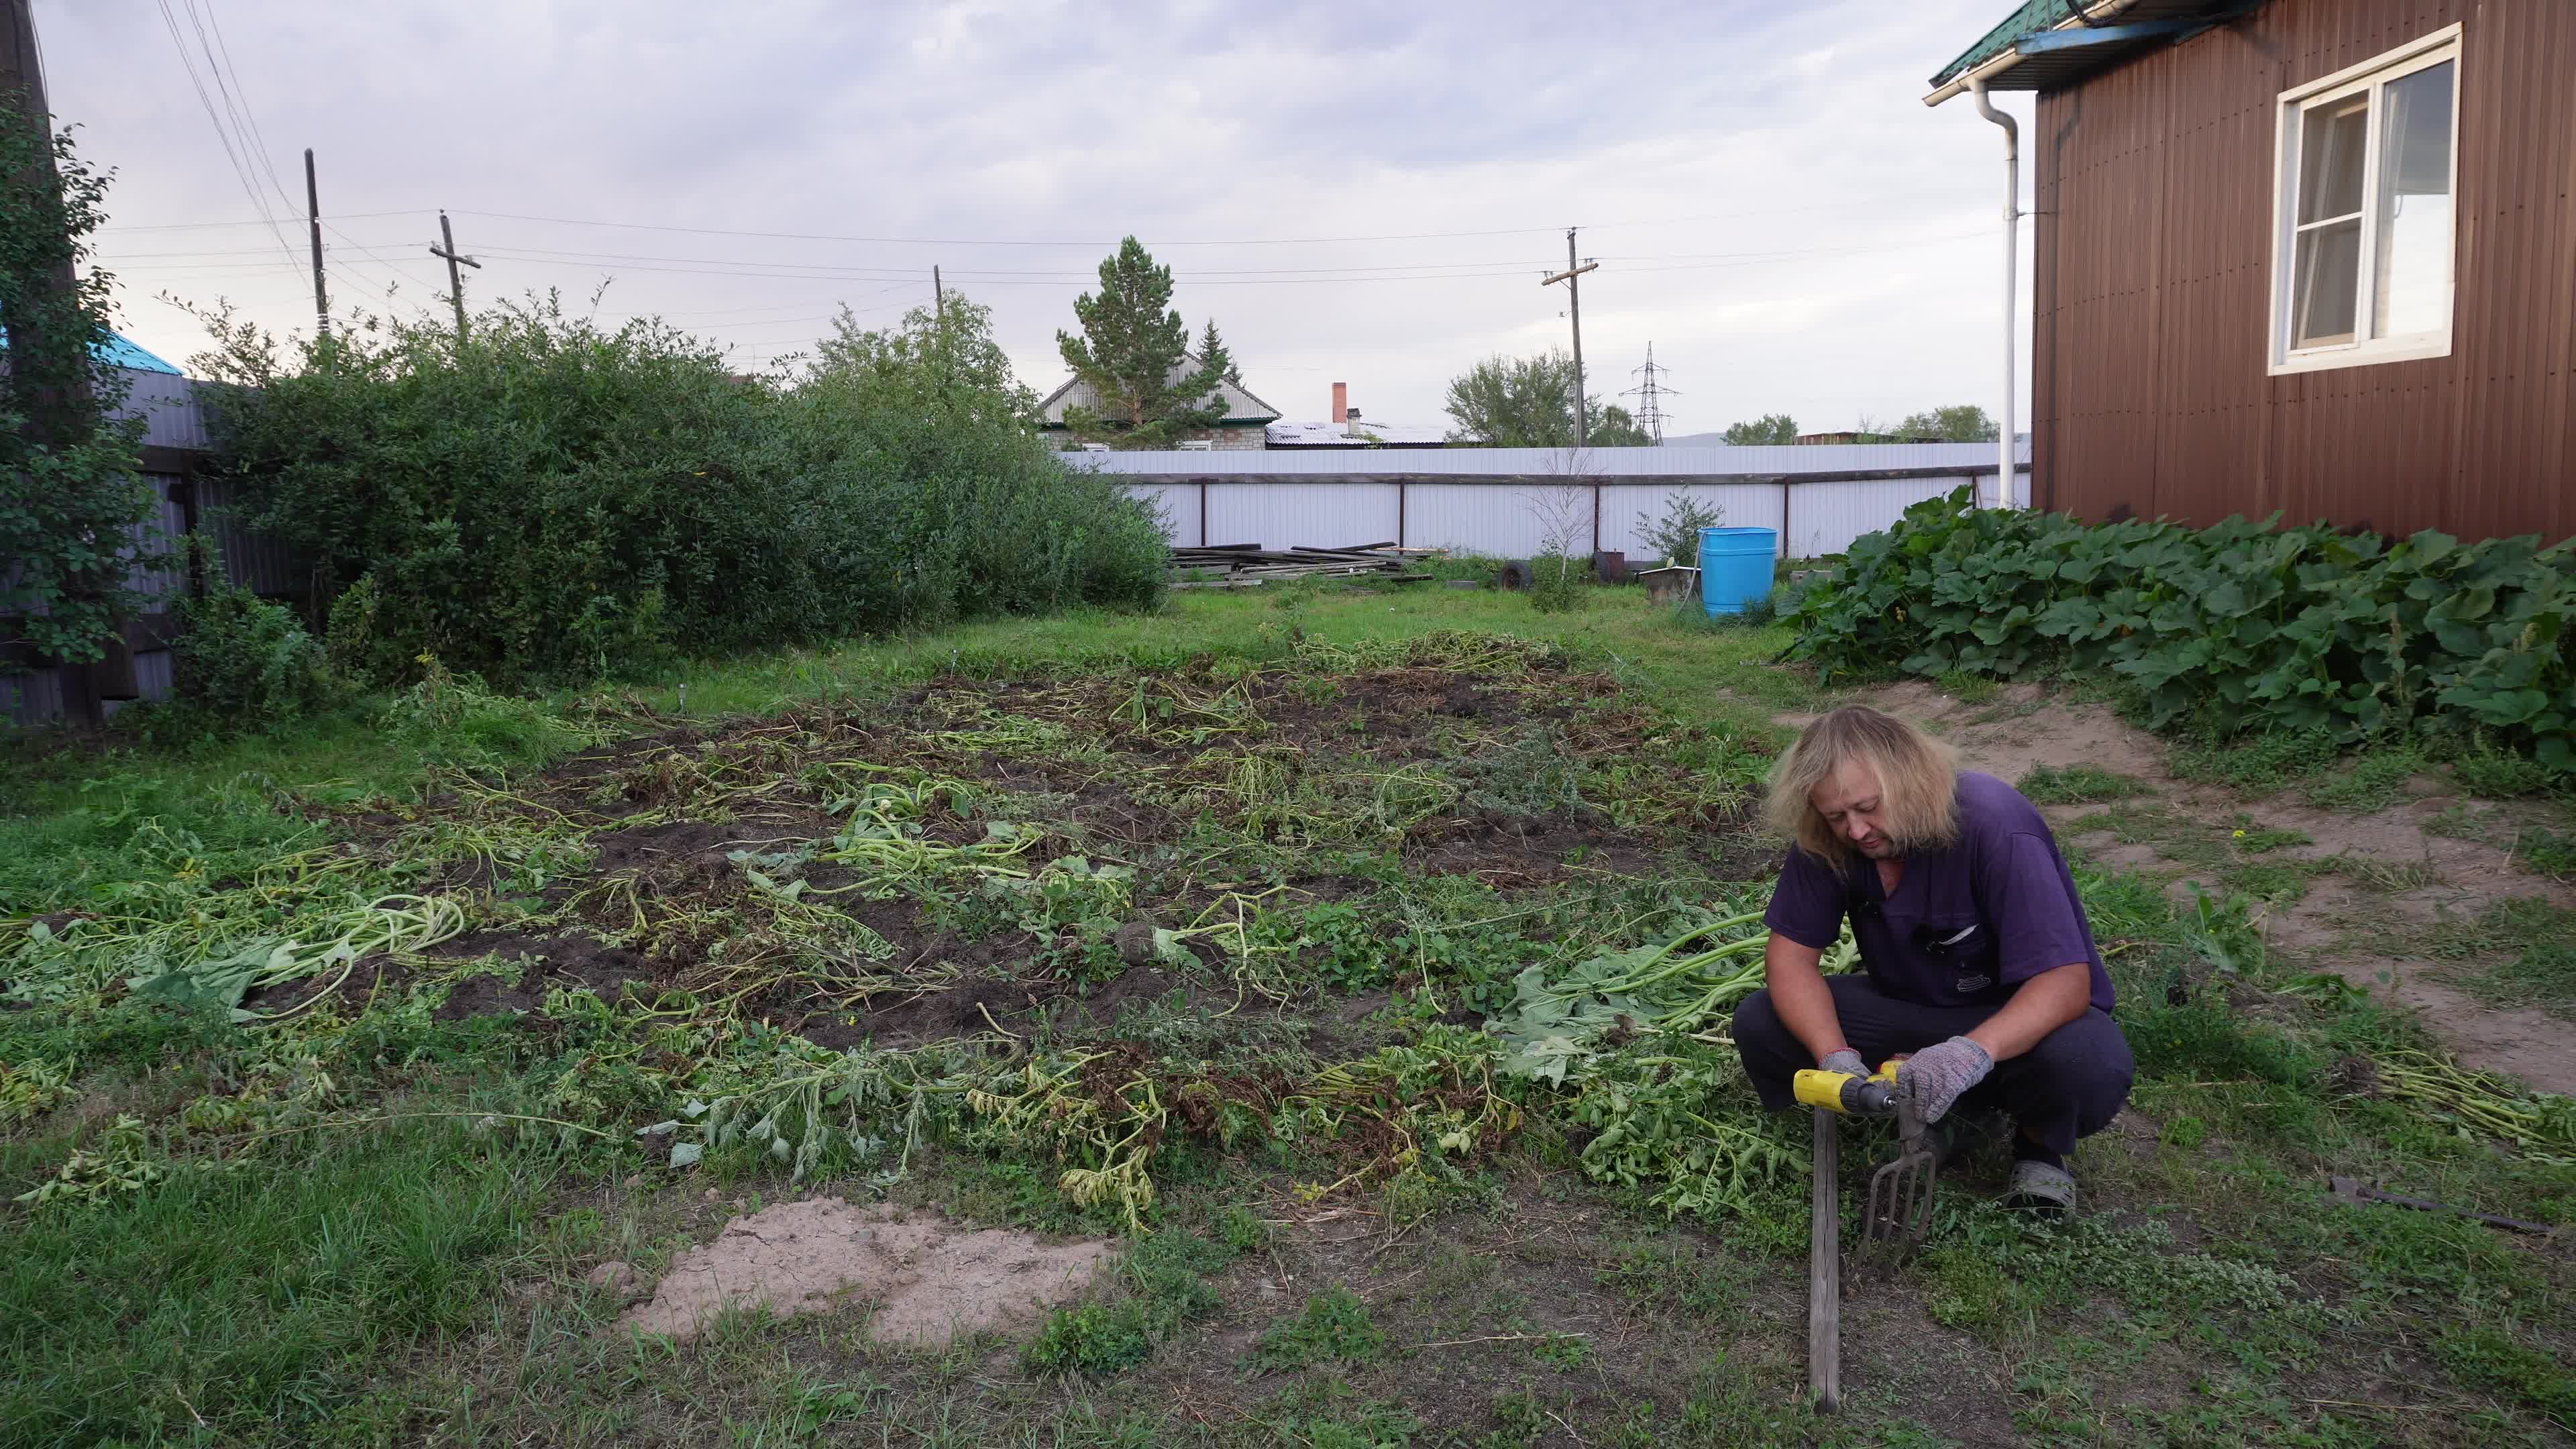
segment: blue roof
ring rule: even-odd
[[[102,359],[113,366],[133,370],[182,376],[182,370],[120,335],[112,333],[102,352]]]
[[[122,369],[184,377],[182,370],[119,334],[111,332],[108,341],[96,350],[96,356],[103,362]],[[5,351],[8,345],[6,329],[0,327],[0,351]]]

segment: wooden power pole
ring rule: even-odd
[[[1542,284],[1548,286],[1562,281],[1569,287],[1569,310],[1572,326],[1574,381],[1574,445],[1579,448],[1586,444],[1586,403],[1580,333],[1579,278],[1581,274],[1597,269],[1598,262],[1577,264],[1575,227],[1567,230],[1568,266],[1566,271],[1545,277]]]
[[[451,281],[451,298],[454,308],[457,338],[461,348],[467,337],[467,318],[462,296],[460,265],[479,269],[481,263],[473,257],[460,255],[456,250],[448,215],[441,209],[440,218],[443,245],[430,247],[431,254],[446,259]]]
[[[307,184],[311,259],[317,320],[317,337],[327,339],[330,334],[330,328],[318,204],[318,191],[314,150],[308,147],[303,151]]]

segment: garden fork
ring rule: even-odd
[[[1899,1155],[1872,1174],[1864,1230],[1869,1239],[1893,1244],[1895,1252],[1902,1253],[1927,1236],[1939,1159],[1933,1139],[1914,1104],[1900,1099],[1895,1105],[1898,1129]]]

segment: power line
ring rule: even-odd
[[[1081,239],[1051,240],[934,238],[805,233],[626,222],[461,209],[456,214],[549,224],[787,240],[847,242],[902,245],[1089,248],[1120,245],[1119,240]],[[1439,240],[1502,236],[1554,234],[1564,229],[1558,225],[1472,230],[1339,236],[1156,240],[1149,245],[1158,247],[1316,245],[1385,241]],[[1850,202],[1834,201],[1795,207],[1585,224],[1590,229],[1623,228],[1789,215],[1848,206]],[[1867,199],[1876,205],[1907,199],[1875,196]]]
[[[273,223],[254,220],[237,220],[187,223],[110,225],[96,229],[101,233],[174,231],[273,225]],[[417,216],[434,214],[431,208],[416,208],[411,210],[341,213],[339,219],[350,220]]]
[[[233,137],[220,117],[190,54],[168,0],[157,0],[157,5],[181,62],[238,180],[283,254],[292,262],[295,255],[279,230],[274,216],[237,151]]]
[[[200,51],[206,56],[210,73],[244,147],[256,160],[289,214],[295,210],[295,200],[275,171],[254,112],[221,35],[220,25],[213,13],[213,0],[180,0],[196,33]],[[209,44],[208,33],[210,26],[214,33],[214,44]],[[222,47],[219,60],[216,47]]]

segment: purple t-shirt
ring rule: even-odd
[[[1887,996],[1928,1006],[2002,1006],[2022,981],[2078,961],[2089,964],[2092,1006],[2109,1011],[2114,995],[2069,870],[2042,815],[2017,790],[1995,777],[1963,770],[1958,776],[1959,841],[1951,848],[1908,855],[1894,896],[1883,893],[1874,862],[1854,852],[1841,869],[1792,845],[1765,917],[1769,930],[1818,950],[1831,945],[1847,912],[1870,979]]]

